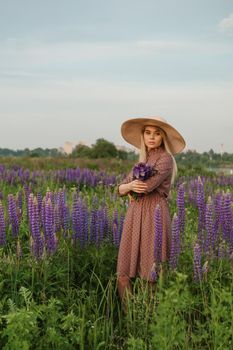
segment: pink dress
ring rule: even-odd
[[[148,192],[142,197],[131,202],[128,207],[124,222],[121,240],[119,248],[117,267],[117,275],[132,278],[138,276],[149,281],[153,281],[151,276],[151,272],[154,261],[155,218],[155,209],[158,203],[161,209],[163,230],[162,239],[162,262],[169,260],[171,236],[171,221],[167,199],[171,185],[173,161],[171,156],[164,148],[160,147],[149,151],[146,163],[153,167],[157,170],[155,174],[145,181],[148,186]],[[132,181],[132,169],[128,175],[118,186]]]

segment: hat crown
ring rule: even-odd
[[[156,121],[160,121],[166,123],[168,122],[163,118],[158,116],[159,117],[153,117],[150,119],[154,119]],[[147,119],[149,118],[144,118]]]

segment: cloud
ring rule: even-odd
[[[218,26],[220,30],[220,31],[224,32],[232,36],[233,34],[233,13],[231,14],[227,17],[223,19],[219,22]]]

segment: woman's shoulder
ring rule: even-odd
[[[161,152],[161,157],[163,157],[165,159],[172,159],[172,155],[165,149],[164,148]]]
[[[164,149],[161,153],[160,158],[160,160],[164,162],[171,163],[173,162],[173,158],[171,154]]]
[[[152,160],[156,160],[159,161],[157,160],[168,161],[172,161],[172,156],[169,152],[168,153],[166,149],[162,148],[157,151],[153,151],[150,153],[150,157],[148,157]]]

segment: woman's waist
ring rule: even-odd
[[[159,189],[156,189],[149,193],[131,193],[130,192],[129,197],[131,201],[149,200],[158,198],[159,199],[165,199],[167,202],[168,198],[168,193],[164,191]]]

